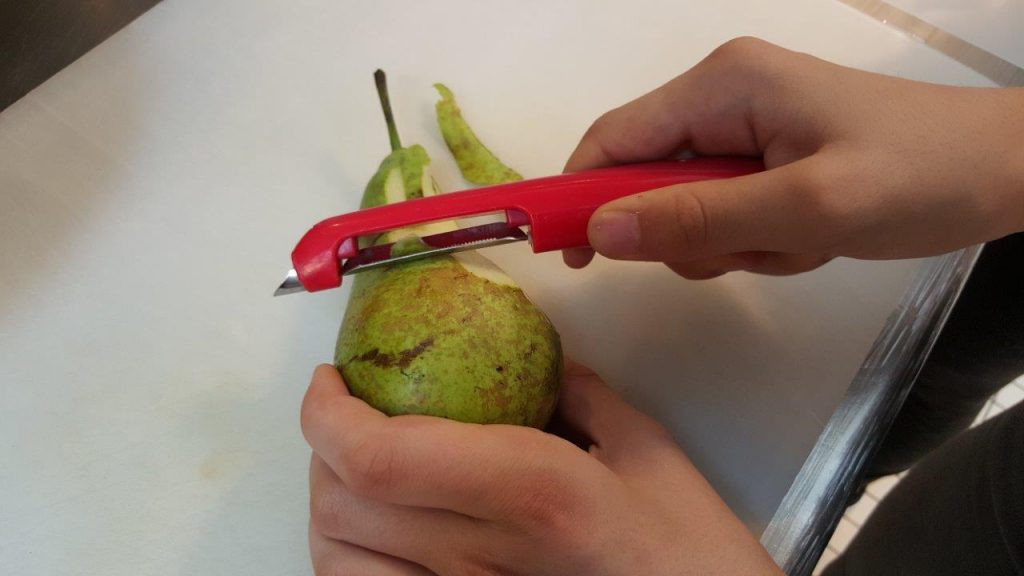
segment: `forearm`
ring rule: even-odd
[[[973,186],[969,193],[991,197],[993,238],[1024,231],[1024,88],[1003,88],[999,89],[956,89],[964,103],[956,108],[968,117],[964,119],[969,129],[963,136],[963,142],[953,144],[961,149],[967,158],[963,164],[964,175]]]
[[[1008,210],[1015,215],[1015,224],[1011,232],[1019,232],[1024,231],[1024,88],[1001,89],[999,96],[1004,103],[1007,119],[1004,125],[1005,133],[1002,139],[1005,143],[1006,149],[1006,160],[1004,164]]]

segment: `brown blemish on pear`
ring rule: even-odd
[[[424,352],[432,346],[435,338],[431,337],[422,341],[414,347],[395,354],[382,353],[376,348],[370,351],[357,356],[353,356],[348,362],[350,364],[354,362],[371,362],[375,365],[384,368],[397,367],[401,369],[407,368],[415,358]]]

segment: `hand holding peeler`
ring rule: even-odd
[[[676,184],[734,177],[764,170],[761,160],[735,157],[699,157],[687,160],[632,164],[565,174],[430,196],[366,209],[328,218],[313,226],[302,238],[292,252],[293,268],[274,296],[303,291],[312,292],[339,287],[343,276],[400,262],[525,240],[529,241],[534,253],[588,246],[587,229],[589,219],[598,207],[615,199]],[[434,222],[502,213],[505,221],[489,223],[426,236],[420,239],[426,249],[413,253],[392,254],[393,244],[383,244],[359,249],[359,240],[402,228]]]

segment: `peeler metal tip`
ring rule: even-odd
[[[290,269],[285,279],[272,295],[279,296],[305,291],[305,290],[298,278],[297,273],[294,269]]]

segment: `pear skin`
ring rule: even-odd
[[[529,301],[518,287],[499,284],[471,273],[452,256],[403,263],[388,270],[367,272],[353,291],[338,340],[336,361],[353,393],[386,414],[426,414],[477,423],[500,423],[544,427],[553,411],[561,378],[562,359],[558,336],[548,319]]]
[[[492,185],[521,180],[523,176],[500,161],[479,139],[464,118],[452,92],[444,85],[439,83],[434,85],[442,98],[435,105],[437,121],[444,140],[453,155],[464,178],[471,183],[481,185]]]

